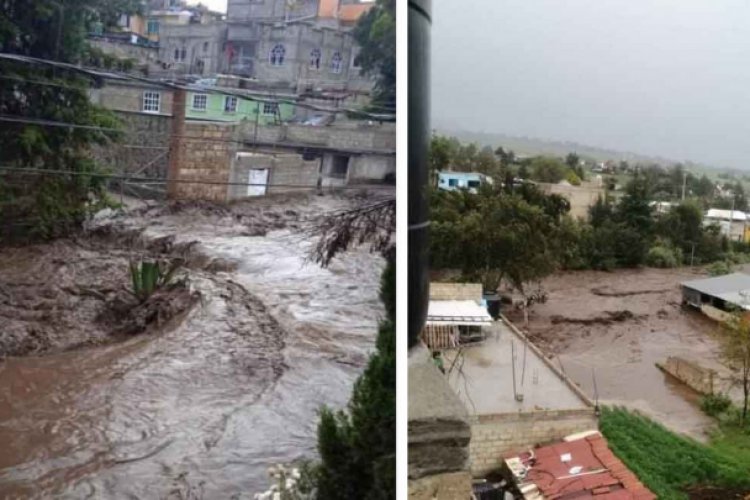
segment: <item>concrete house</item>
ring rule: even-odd
[[[460,189],[468,189],[471,191],[476,192],[476,190],[482,183],[487,182],[492,183],[492,179],[483,174],[474,172],[464,172],[444,171],[438,173],[438,188],[450,191]]]
[[[744,212],[738,210],[712,209],[707,210],[704,219],[704,225],[717,224],[720,228],[722,234],[726,236],[731,240],[736,241],[743,241],[745,237],[745,229],[747,225],[748,215]]]

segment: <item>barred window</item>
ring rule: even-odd
[[[235,113],[237,110],[237,97],[231,96],[227,96],[225,97],[224,106],[224,111],[228,113]]]
[[[143,103],[142,110],[145,112],[157,113],[160,112],[160,99],[161,95],[159,92],[147,91],[143,95]]]
[[[337,74],[341,73],[342,69],[342,58],[341,53],[337,51],[332,54],[330,69],[331,73]]]
[[[275,103],[264,103],[263,108],[263,114],[266,115],[275,115],[277,110],[277,106],[279,106]]]
[[[313,69],[318,69],[320,68],[321,56],[321,50],[316,48],[311,51],[310,58],[310,68]]]
[[[193,96],[192,109],[198,111],[205,111],[207,108],[207,94],[195,94]]]

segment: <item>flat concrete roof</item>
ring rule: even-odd
[[[526,348],[526,365],[523,383],[522,378],[524,353],[524,341],[508,326],[499,321],[488,328],[488,338],[482,344],[465,348],[461,351],[464,358],[460,374],[456,368],[447,375],[451,386],[465,404],[470,415],[478,416],[547,410],[573,410],[590,408],[586,401],[578,394],[531,348]],[[523,401],[519,402],[514,398],[513,380],[512,343],[514,344],[516,357],[515,370],[517,392],[524,394]],[[444,365],[447,372],[459,350],[444,351],[445,360]],[[457,365],[461,365],[461,360],[457,360]]]

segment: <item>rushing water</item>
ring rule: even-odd
[[[148,231],[152,236],[176,234],[181,241],[200,240],[200,252],[235,262],[237,270],[215,273],[195,271],[190,285],[201,292],[202,300],[191,312],[158,334],[138,336],[120,343],[34,357],[9,358],[0,363],[0,498],[67,498],[249,498],[267,486],[267,466],[314,455],[317,412],[322,404],[340,407],[346,404],[355,378],[360,373],[373,346],[377,322],[383,312],[377,295],[382,261],[364,248],[347,252],[325,269],[304,260],[310,242],[289,231],[279,230],[262,237],[239,236],[232,223],[172,216],[163,218]]]

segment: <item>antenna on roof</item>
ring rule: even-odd
[[[592,373],[592,377],[594,390],[595,406],[595,415],[598,417],[600,414],[599,401],[598,394],[598,390],[595,373],[595,371],[593,367],[593,365],[591,369]]]

